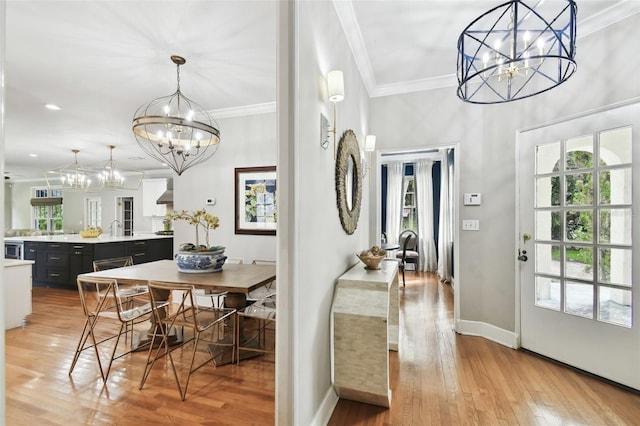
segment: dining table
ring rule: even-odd
[[[146,285],[151,281],[182,285],[199,289],[229,292],[225,297],[225,307],[241,309],[245,307],[247,294],[256,289],[273,282],[276,278],[276,265],[234,264],[225,264],[221,270],[215,272],[201,273],[185,273],[179,271],[174,260],[159,260],[150,262],[137,264],[130,266],[80,274],[78,277],[112,279],[121,284]],[[173,343],[180,344],[181,336],[175,334]],[[152,316],[152,325],[148,334],[152,334],[155,327]],[[138,344],[142,344],[146,339],[141,339]],[[169,294],[161,296],[169,299]]]
[[[199,289],[222,291],[226,291],[232,294],[246,297],[249,292],[272,282],[276,279],[276,270],[275,265],[231,264],[225,264],[221,270],[215,272],[201,273],[189,273],[179,272],[174,260],[159,260],[150,262],[137,264],[130,266],[86,273],[79,275],[86,278],[99,278],[114,279],[119,283],[139,285],[145,285],[150,281],[155,281],[173,284],[181,284]]]

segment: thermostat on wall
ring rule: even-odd
[[[216,203],[216,199],[214,198],[207,198],[206,200],[206,204],[209,205],[215,205]]]
[[[480,205],[481,203],[481,194],[479,193],[465,193],[464,196],[464,205]]]

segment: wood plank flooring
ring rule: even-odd
[[[391,352],[392,407],[388,409],[345,400],[340,401],[330,421],[332,425],[640,425],[640,396],[521,351],[516,351],[478,337],[461,336],[454,333],[452,325],[452,294],[449,286],[441,284],[432,276],[407,272],[407,285],[401,296],[400,353]],[[71,377],[67,374],[83,320],[77,295],[74,291],[34,288],[33,313],[29,318],[27,327],[6,331],[6,425],[144,425],[148,424],[235,425],[273,425],[274,411],[274,358],[245,360],[238,366],[206,367],[194,374],[186,402],[181,402],[170,368],[154,369],[142,392],[138,388],[146,353],[135,353],[115,362],[107,387],[103,388],[95,360],[91,354],[83,355]]]
[[[440,283],[433,275],[408,272],[406,287],[401,295],[400,312],[400,352],[390,352],[391,373],[392,407],[388,409],[346,400],[340,400],[330,421],[330,425],[582,425],[640,425],[640,396],[523,351],[513,350],[479,337],[461,336],[453,332],[453,298],[450,286]]]
[[[77,291],[33,288],[33,314],[29,316],[27,327],[8,330],[5,335],[6,343],[5,367],[6,381],[6,425],[145,425],[149,424],[204,425],[223,424],[246,425],[254,424],[265,425],[274,424],[275,364],[270,356],[241,361],[240,365],[206,366],[192,375],[186,401],[182,402],[170,366],[161,360],[154,368],[143,390],[138,389],[147,354],[143,352],[134,353],[114,362],[107,386],[103,388],[94,353],[87,351],[82,355],[71,377],[68,372],[83,322]]]

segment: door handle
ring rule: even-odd
[[[522,252],[519,248],[518,253],[517,260],[525,262],[529,259],[528,258],[526,254],[527,252],[526,250],[522,250]]]

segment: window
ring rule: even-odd
[[[632,132],[630,127],[623,127],[538,146],[536,151],[535,246],[536,306],[624,327],[632,327],[632,303],[633,291],[632,268],[633,264],[632,221]]]
[[[415,191],[416,185],[414,171],[414,167],[405,167],[405,173],[403,186],[405,189],[402,216],[402,230],[409,229],[418,232],[417,214],[416,195]]]
[[[31,202],[33,209],[33,219],[34,229],[44,231],[63,231],[63,216],[62,199],[63,191],[59,189],[39,188],[33,188],[33,198]]]

